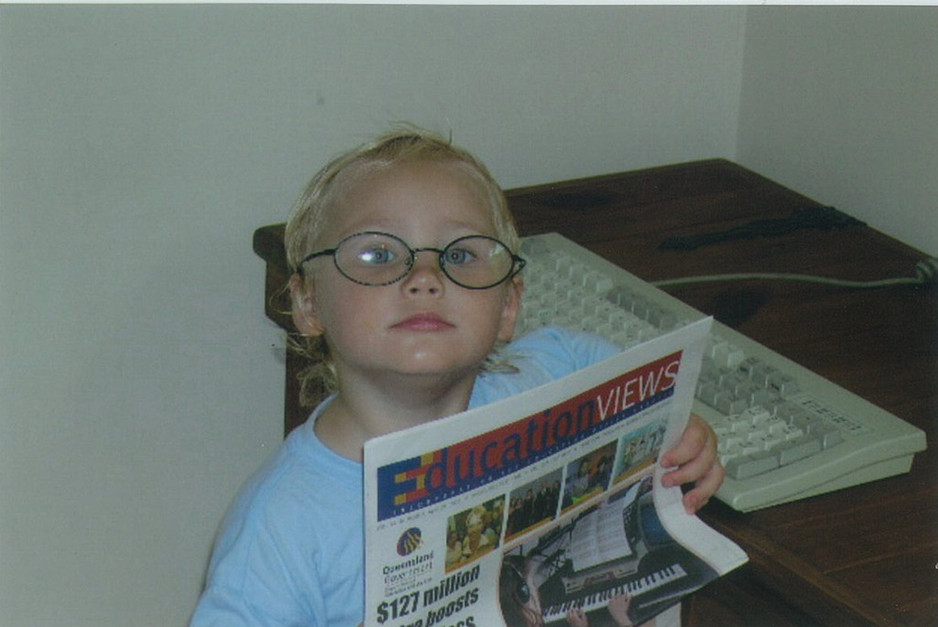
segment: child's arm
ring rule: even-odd
[[[683,502],[687,512],[693,514],[706,504],[722,483],[724,476],[724,470],[717,457],[716,444],[716,435],[705,421],[695,414],[691,414],[690,419],[679,443],[672,449],[662,456],[661,463],[664,468],[675,468],[662,477],[662,485],[669,487],[693,482],[695,486],[683,496]]]

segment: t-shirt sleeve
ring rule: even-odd
[[[318,625],[307,606],[310,601],[309,594],[319,589],[314,586],[302,593],[297,590],[297,575],[291,567],[289,557],[285,555],[285,547],[278,541],[276,532],[249,524],[240,528],[235,524],[225,530],[236,537],[221,537],[222,542],[213,559],[208,582],[191,621],[191,627],[252,626],[262,625],[276,627]]]
[[[259,625],[318,627],[355,627],[363,620],[363,530],[361,495],[362,475],[361,465],[332,453],[315,437],[311,424],[293,431],[279,451],[245,484],[223,521],[209,565],[206,585],[191,622],[191,627]]]
[[[241,591],[219,585],[214,585],[206,588],[191,622],[191,627],[244,627],[262,625],[279,626],[296,625],[301,624],[270,615],[260,608],[252,607]]]
[[[557,327],[547,327],[527,334],[508,347],[508,357],[516,353],[522,359],[533,361],[555,378],[561,377],[596,363],[616,354],[622,350],[604,338],[594,334],[569,330]]]
[[[470,404],[470,408],[496,401],[550,382],[608,358],[620,352],[620,348],[600,336],[556,327],[546,327],[531,332],[503,348],[499,358],[510,366],[510,370],[503,368],[498,371],[483,372],[477,380]]]

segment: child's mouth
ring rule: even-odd
[[[454,328],[454,326],[438,315],[430,313],[424,313],[411,316],[393,325],[393,328],[416,331],[440,331]]]

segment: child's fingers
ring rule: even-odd
[[[662,480],[662,484],[666,487],[671,487],[693,482],[698,483],[711,471],[713,466],[718,464],[715,453],[705,447],[698,451],[697,455],[663,475]]]
[[[687,471],[680,473],[681,483],[699,478],[691,473],[695,470],[703,473],[716,457],[716,436],[704,420],[692,413],[689,422],[678,444],[672,449],[664,454],[661,459],[661,465],[666,468],[682,467],[687,466]],[[697,466],[688,466],[691,462],[697,462]],[[673,483],[668,485],[678,485]]]
[[[694,488],[684,495],[683,502],[686,511],[690,514],[694,514],[707,504],[710,498],[719,488],[723,481],[725,472],[722,466],[716,461],[711,467],[696,483]]]
[[[607,605],[607,609],[615,624],[621,627],[627,627],[632,625],[630,618],[629,620],[628,612],[631,602],[631,597],[623,594],[614,596]]]
[[[667,487],[693,483],[695,487],[684,495],[683,502],[686,510],[690,513],[694,513],[706,504],[722,483],[724,475],[724,471],[717,458],[716,445],[716,437],[709,425],[697,415],[692,414],[680,441],[674,448],[661,457],[662,467],[673,469],[662,476],[662,484]]]
[[[661,460],[662,466],[668,468],[682,465],[695,458],[708,447],[712,447],[715,455],[715,435],[705,421],[695,414],[691,414],[689,421],[678,444],[664,455]]]

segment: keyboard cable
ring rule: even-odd
[[[693,276],[649,282],[655,286],[660,288],[671,286],[695,283],[749,280],[776,280],[808,282],[857,289],[871,289],[897,285],[921,285],[938,284],[938,258],[921,259],[915,266],[915,277],[902,277],[868,281],[859,281],[836,279],[819,276],[799,274],[775,273],[743,273]]]

